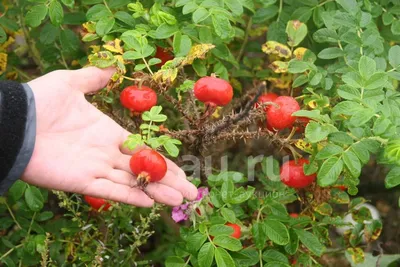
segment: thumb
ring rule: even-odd
[[[71,72],[72,84],[77,89],[84,93],[88,93],[97,91],[105,87],[112,76],[117,70],[113,67],[102,69],[95,67],[88,67],[77,70]]]

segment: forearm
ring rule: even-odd
[[[20,178],[27,165],[32,155],[36,136],[36,114],[34,97],[32,91],[26,83],[22,85],[18,83],[9,81],[4,81],[0,83],[0,194],[4,194],[15,181]]]

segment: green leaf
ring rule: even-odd
[[[300,240],[303,244],[305,246],[314,254],[318,256],[321,256],[324,252],[326,248],[325,247],[323,244],[321,244],[317,237],[309,232],[306,231],[302,229],[298,229],[294,228],[294,230],[298,236]]]
[[[382,20],[385,26],[392,24],[393,20],[394,22],[394,17],[391,13],[387,12],[385,12],[382,16]]]
[[[400,20],[396,20],[398,19],[394,20],[394,21],[391,26],[391,32],[395,35],[400,35]]]
[[[335,47],[330,47],[332,48],[327,48],[322,50],[318,55],[319,58],[324,59],[333,59],[344,56],[344,52],[339,48]]]
[[[30,210],[34,211],[35,212],[39,211],[43,208],[44,200],[43,196],[38,188],[33,186],[28,186],[28,187],[25,192],[25,200]]]
[[[216,236],[213,241],[215,245],[219,246],[231,251],[238,251],[242,249],[242,245],[240,241],[240,240],[237,239],[229,236],[223,235],[218,235],[220,236]]]
[[[359,8],[356,0],[336,0],[337,3],[342,6],[344,10],[345,10],[352,15],[356,15],[359,10]]]
[[[234,186],[233,181],[229,179],[230,180],[225,180],[222,185],[221,190],[221,194],[222,198],[225,203],[229,203],[229,202],[234,191]]]
[[[392,168],[387,175],[385,179],[385,187],[389,189],[397,186],[400,185],[400,167],[397,166],[397,167]]]
[[[246,191],[243,187],[236,189],[232,196],[230,203],[233,204],[239,204],[244,202],[251,198],[254,194],[255,188],[248,186]]]
[[[243,12],[243,7],[242,3],[238,0],[224,0],[224,1],[227,6],[232,12],[234,14],[237,16],[240,16]]]
[[[210,14],[208,10],[202,7],[200,7],[193,13],[192,18],[194,23],[199,23],[204,20],[207,19]]]
[[[175,34],[173,42],[174,54],[177,57],[182,57],[186,56],[189,52],[192,46],[192,42],[189,36],[185,35],[183,35],[179,32]]]
[[[221,214],[225,220],[229,221],[227,222],[235,223],[236,221],[236,217],[235,213],[231,209],[225,208],[221,208]]]
[[[217,265],[217,267],[230,267],[235,266],[235,263],[229,253],[224,249],[220,247],[217,247],[215,250],[215,258]]]
[[[306,37],[308,30],[306,24],[303,23],[298,21],[289,21],[287,24],[286,30],[289,40],[288,42],[289,46],[294,47],[298,46],[304,39]]]
[[[205,243],[201,248],[198,254],[198,263],[200,267],[210,267],[212,264],[214,259],[215,249],[212,243],[208,242],[209,243]]]
[[[325,139],[332,131],[332,130],[329,126],[325,125],[322,125],[316,122],[312,121],[310,121],[307,125],[305,131],[305,135],[308,140],[312,143],[316,143],[321,141]]]
[[[101,68],[106,68],[112,66],[116,61],[116,59],[111,52],[107,51],[103,51],[95,54],[89,55],[89,57],[88,58],[90,63],[95,66]]]
[[[17,180],[11,187],[8,191],[8,196],[14,201],[16,201],[20,199],[24,194],[25,190],[27,186],[27,184],[26,183],[21,181],[22,180]]]
[[[285,225],[282,223],[278,221],[274,220],[267,220],[264,222],[265,228],[265,230],[267,235],[270,240],[279,245],[286,245],[289,241],[289,234],[287,229]]]
[[[218,236],[222,235],[229,236],[234,232],[233,228],[222,224],[218,224],[210,227],[209,232],[210,235],[215,237]]]
[[[266,228],[264,224],[264,223],[257,222],[255,223],[254,223],[251,230],[254,241],[255,246],[259,249],[262,250],[264,247],[266,243],[267,239]]]
[[[388,57],[390,65],[394,68],[396,68],[400,66],[400,46],[396,45],[397,46],[393,46],[390,48]]]
[[[360,175],[362,166],[361,165],[360,161],[356,155],[351,151],[349,150],[350,151],[346,151],[343,155],[343,161],[345,164],[345,165],[350,172],[352,176],[358,178]]]
[[[308,76],[304,74],[302,74],[298,76],[293,82],[293,83],[292,87],[295,88],[303,85],[308,82]]]
[[[38,27],[46,17],[47,16],[48,8],[46,5],[35,5],[28,11],[25,17],[25,21],[28,26],[34,27]]]
[[[382,72],[380,73],[376,73],[369,78],[365,84],[365,89],[375,89],[383,87],[386,83],[388,79],[388,75],[386,73]]]
[[[63,8],[61,4],[56,0],[52,0],[50,3],[49,8],[49,16],[52,23],[53,24],[56,26],[58,26],[62,24],[64,16]]]
[[[61,31],[60,37],[60,41],[62,49],[66,52],[73,52],[79,49],[80,42],[77,36],[73,31],[69,29],[64,29],[66,30]]]
[[[278,14],[278,10],[279,10],[278,6],[273,5],[265,8],[258,8],[256,11],[256,12],[253,17],[253,23],[256,24],[260,24],[265,22],[270,19],[274,17]]]
[[[0,25],[6,29],[10,30],[8,31],[14,31],[12,32],[18,31],[18,30],[20,27],[17,22],[16,22],[13,20],[3,16],[1,17],[0,18]]]
[[[362,78],[358,73],[354,72],[348,72],[342,76],[342,79],[348,86],[356,88],[360,88],[363,87],[363,82]]]
[[[176,141],[179,141],[174,139],[169,139],[163,146],[164,148],[170,156],[175,157],[177,157],[179,154],[179,147],[178,149],[177,145]]]
[[[359,90],[354,87],[346,85],[343,85],[339,87],[337,92],[340,97],[349,100],[357,100],[361,99],[361,95],[360,90]]]
[[[368,79],[370,77],[375,73],[376,69],[376,65],[375,61],[371,58],[366,56],[362,56],[359,61],[359,71],[361,75],[364,79]]]
[[[298,20],[302,22],[307,23],[310,18],[311,18],[312,14],[312,8],[308,7],[299,7],[299,8],[295,10],[292,14],[290,18],[293,20]]]
[[[310,69],[310,67],[309,63],[302,61],[301,61],[294,59],[289,62],[288,69],[289,72],[292,73],[296,74],[297,73],[302,73]]]
[[[115,22],[115,18],[113,17],[102,17],[96,24],[96,32],[99,36],[103,36],[109,33],[114,26]]]
[[[333,29],[323,28],[318,30],[313,34],[313,38],[316,42],[321,43],[329,42],[332,43],[337,43],[339,39],[339,37],[337,33]]]
[[[43,211],[45,212],[42,212],[38,215],[36,217],[36,221],[42,222],[50,219],[54,217],[54,216],[53,212],[49,211]]]
[[[66,6],[70,8],[73,8],[75,3],[75,0],[61,0],[62,3]]]
[[[224,15],[220,13],[214,13],[210,16],[212,17],[212,21],[214,28],[215,32],[221,39],[225,39],[233,35],[232,29],[231,22],[230,24],[229,18],[228,18]]]
[[[285,264],[289,264],[289,261],[287,257],[282,253],[276,250],[272,249],[268,249],[264,251],[262,255],[263,260],[268,263],[269,262],[280,262]]]
[[[340,146],[332,144],[329,144],[320,151],[318,153],[316,156],[316,160],[322,160],[327,159],[331,157],[342,153],[343,152],[343,148]]]
[[[56,27],[49,23],[42,28],[39,39],[41,43],[45,44],[49,44],[54,43],[57,38],[59,35],[59,28]]]
[[[193,253],[195,253],[200,249],[203,244],[207,239],[207,236],[199,232],[189,236],[186,240],[186,245],[189,251]]]
[[[289,235],[290,239],[289,243],[285,245],[285,250],[288,254],[293,255],[297,252],[299,245],[299,239],[297,235],[294,231],[293,228],[290,228],[289,231]]]
[[[170,256],[166,259],[165,264],[165,266],[168,267],[185,267],[187,265],[183,259],[179,257],[175,256]]]
[[[354,113],[350,120],[350,123],[355,126],[361,126],[365,124],[369,121],[375,116],[375,112],[373,109],[369,108],[361,108],[358,112]]]
[[[159,39],[166,39],[170,37],[176,33],[179,30],[177,25],[170,25],[166,23],[163,23],[158,27],[154,33],[154,38]]]
[[[325,161],[324,161],[319,171],[317,176],[318,184],[323,187],[329,186],[335,183],[343,169],[343,161],[337,157],[332,157]]]
[[[98,4],[93,6],[87,11],[86,16],[87,20],[90,21],[97,21],[101,19],[101,18],[108,17],[112,16],[112,13],[108,10],[106,6],[102,4]]]
[[[198,76],[203,77],[207,75],[207,68],[205,64],[205,61],[200,59],[195,59],[192,65],[193,68]]]

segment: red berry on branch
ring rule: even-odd
[[[139,87],[135,85],[125,88],[121,93],[120,97],[121,105],[133,112],[142,113],[149,110],[156,105],[157,101],[157,94],[151,88],[144,86]]]
[[[280,96],[273,102],[277,105],[272,105],[268,108],[266,113],[269,124],[272,127],[279,130],[292,127],[295,121],[296,121],[296,117],[292,116],[292,114],[301,109],[298,103],[293,97],[287,96]]]
[[[302,133],[304,132],[307,125],[310,121],[310,119],[305,117],[297,117],[296,124],[297,129],[296,130],[297,133]]]
[[[271,102],[275,101],[279,96],[277,94],[273,93],[266,93],[262,95],[258,98],[257,104],[256,102],[255,107],[258,108],[262,103]],[[265,106],[264,110],[267,111],[267,109],[271,106]]]
[[[234,231],[231,235],[231,237],[238,239],[241,237],[241,227],[239,225],[230,223],[228,223],[224,225],[231,227]]]
[[[194,94],[197,99],[202,102],[208,105],[213,106],[224,106],[228,104],[232,100],[233,94],[233,89],[231,85],[226,81],[222,79],[214,77],[203,77],[196,82],[194,86]]]
[[[280,175],[281,181],[288,186],[294,188],[302,188],[306,187],[310,185],[314,182],[316,178],[316,174],[309,175],[305,175],[303,169],[303,165],[308,163],[310,162],[306,159],[298,159],[297,163],[293,160],[289,161],[285,163],[281,166]]]
[[[157,46],[156,51],[155,57],[161,60],[161,62],[157,64],[158,67],[162,67],[166,62],[174,59],[174,57],[172,53],[167,49]]]
[[[89,196],[84,196],[85,201],[95,210],[99,211],[102,207],[102,211],[107,211],[111,207],[110,203],[109,203],[105,200],[101,198],[97,198]]]
[[[133,173],[137,175],[138,185],[140,186],[144,186],[151,182],[155,182],[159,181],[166,175],[167,169],[167,164],[165,158],[159,153],[152,149],[145,148],[140,150],[133,154],[130,160],[130,167]]]

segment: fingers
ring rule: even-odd
[[[116,72],[115,68],[111,67],[106,69],[102,69],[94,67],[88,67],[73,71],[70,71],[71,77],[71,85],[84,93],[88,93],[97,91],[105,87],[112,76]]]
[[[152,196],[156,202],[161,203],[168,205],[175,206],[180,205],[183,201],[183,197],[181,193],[173,188],[162,184],[155,183],[151,183],[145,188],[151,197]],[[114,169],[109,174],[106,178],[113,182],[131,187],[134,187],[137,183],[136,178],[132,174],[122,170]]]
[[[154,205],[154,201],[150,198],[142,191],[136,188],[134,188],[105,179],[100,178],[98,179],[94,179],[92,183],[90,183],[83,193],[83,194],[95,197],[102,198],[113,201],[120,202],[140,207],[151,207]]]
[[[185,198],[189,200],[194,200],[197,196],[197,189],[191,182],[187,181],[186,176],[183,170],[178,167],[175,163],[168,159],[166,159],[167,163],[168,169],[167,173],[163,179],[157,183],[164,185],[173,189],[179,192]],[[125,172],[132,173],[130,169],[130,165],[129,163],[131,156],[121,154],[120,158],[116,161],[116,168]]]

